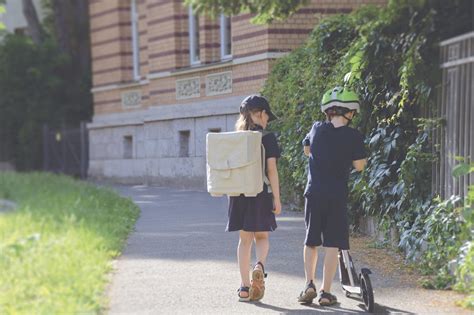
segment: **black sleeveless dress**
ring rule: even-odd
[[[268,192],[268,188],[266,184],[264,185],[263,191],[255,197],[246,197],[243,195],[236,197],[229,197],[228,220],[226,231],[232,232],[242,230],[250,232],[270,231],[274,231],[277,227],[275,216],[273,212],[273,194]],[[266,133],[262,138],[262,143],[265,149],[265,159],[280,157],[280,151],[276,137],[273,133]],[[257,126],[258,127],[251,130],[263,130],[263,127]]]

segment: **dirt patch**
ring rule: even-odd
[[[420,282],[424,277],[411,265],[407,264],[401,254],[392,249],[380,246],[372,238],[360,235],[351,235],[351,254],[358,265],[363,265],[374,266],[379,276],[386,278],[396,279],[399,282],[410,287],[421,287]]]
[[[428,298],[434,306],[440,307],[455,306],[455,302],[463,299],[466,295],[450,290],[431,290],[425,289],[421,286],[421,282],[425,277],[418,271],[414,265],[406,263],[401,253],[398,253],[396,250],[378,245],[374,239],[360,235],[351,235],[351,254],[358,269],[365,266],[369,266],[373,273],[375,288],[379,286],[404,289],[403,288],[415,289]],[[459,308],[459,314],[469,310]]]

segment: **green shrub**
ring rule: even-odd
[[[474,308],[474,210],[474,185],[470,185],[468,189],[468,193],[466,197],[464,205],[460,210],[463,220],[462,228],[460,237],[460,241],[463,243],[459,250],[459,255],[457,260],[456,281],[455,289],[468,293],[468,297],[461,304],[467,307]],[[453,170],[453,174],[458,177],[461,176],[467,176],[474,171],[474,163],[467,163],[463,162],[458,164]]]
[[[455,288],[463,292],[465,292],[469,295],[460,304],[466,307],[474,308],[474,243],[472,239],[466,242],[461,248],[461,253],[459,262],[459,266],[457,272],[457,282]]]
[[[348,15],[332,16],[324,19],[316,26],[307,42],[301,47],[276,63],[263,90],[263,94],[268,97],[277,115],[284,118],[271,127],[279,134],[279,140],[284,151],[279,165],[281,174],[283,198],[297,208],[302,209],[302,195],[306,179],[306,159],[303,155],[301,141],[314,121],[323,119],[319,106],[322,93],[335,85],[342,85],[345,74],[351,71],[351,86],[359,92],[361,100],[361,112],[355,120],[353,125],[365,135],[369,153],[367,169],[361,174],[352,174],[351,179],[350,211],[355,227],[360,216],[371,215],[378,218],[380,227],[388,231],[390,227],[396,227],[401,237],[400,247],[410,257],[418,257],[421,250],[426,249],[424,264],[427,272],[435,272],[434,266],[442,266],[445,275],[448,262],[459,248],[463,221],[458,212],[453,200],[442,203],[431,194],[431,170],[437,154],[432,152],[433,144],[429,135],[440,126],[440,121],[423,119],[427,112],[435,112],[435,94],[440,85],[439,56],[438,41],[469,31],[473,19],[472,2],[468,0],[445,1],[441,0],[399,0],[389,2],[386,7],[364,7]],[[441,250],[434,242],[441,241],[449,248]],[[436,287],[449,285],[451,279],[444,280]],[[439,226],[435,220],[446,222],[447,227]]]

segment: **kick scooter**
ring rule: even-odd
[[[347,298],[353,296],[364,299],[363,300],[368,312],[373,313],[374,311],[374,295],[369,275],[372,272],[367,268],[362,268],[360,273],[357,274],[354,264],[348,250],[339,250],[339,272],[342,288]]]

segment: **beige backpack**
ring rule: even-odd
[[[209,193],[213,196],[220,196],[224,195],[233,196],[238,196],[242,194],[249,197],[254,197],[263,190],[263,183],[268,181],[265,174],[265,152],[262,143],[262,132],[256,131],[236,131],[234,132],[212,133],[207,133],[206,144],[207,170],[207,188]]]

